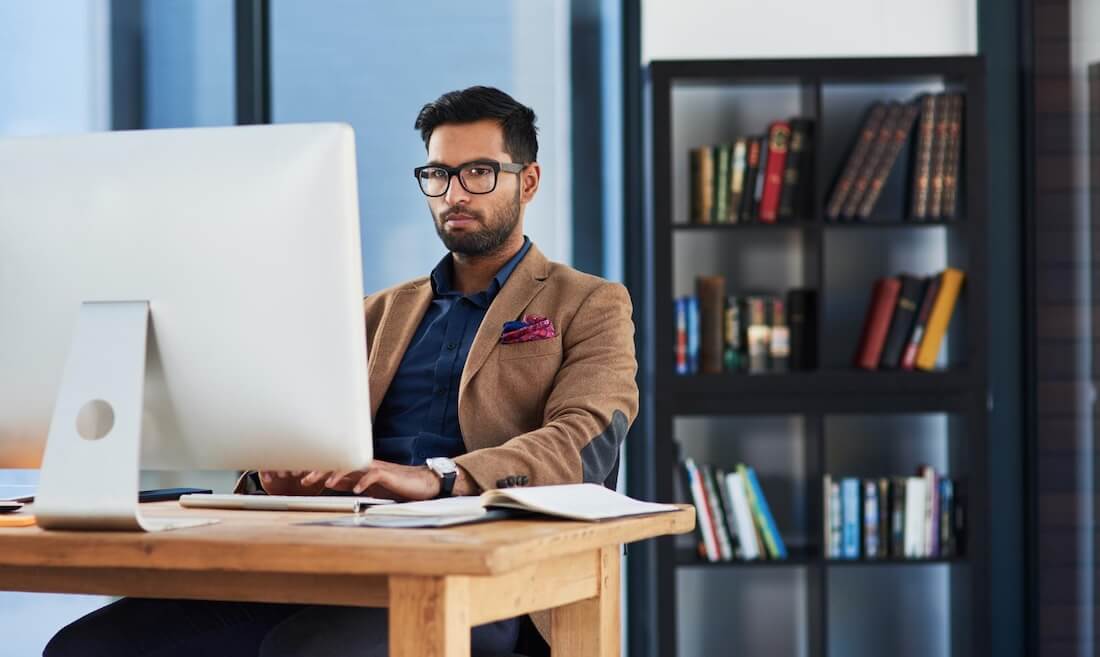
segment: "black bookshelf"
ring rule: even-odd
[[[987,182],[984,63],[980,57],[798,60],[656,61],[648,67],[649,136],[646,187],[651,205],[646,220],[648,281],[639,326],[646,331],[640,346],[644,414],[627,448],[633,494],[690,503],[679,482],[678,460],[700,440],[751,464],[751,457],[741,455],[737,427],[754,421],[797,428],[776,438],[801,464],[794,474],[773,473],[762,484],[770,501],[775,486],[796,527],[779,527],[791,547],[789,560],[706,563],[695,554],[694,537],[664,538],[630,550],[630,654],[635,657],[680,656],[677,635],[717,623],[732,637],[771,630],[745,625],[735,607],[709,610],[678,628],[678,609],[690,607],[693,582],[704,576],[736,593],[743,578],[752,577],[748,592],[773,575],[803,607],[792,610],[804,640],[797,653],[818,657],[854,654],[913,654],[890,643],[851,635],[851,617],[868,589],[875,592],[868,605],[912,588],[944,608],[951,630],[943,630],[950,657],[990,654],[987,434]],[[860,223],[826,223],[823,208],[869,100],[911,100],[916,93],[943,90],[965,93],[958,218],[912,224],[899,212],[886,212]],[[728,294],[736,294],[745,254],[773,252],[791,274],[776,286],[817,289],[819,318],[816,336],[819,360],[816,370],[765,374],[730,373],[683,376],[675,374],[673,297],[684,294],[696,274],[725,274]],[[897,463],[897,470],[878,475],[913,473],[902,445],[914,443],[942,452],[948,476],[967,480],[967,543],[964,555],[949,558],[840,560],[822,558],[821,475],[874,475],[834,469],[863,459]],[[781,224],[744,223],[699,225],[688,223],[688,148],[762,132],[762,116],[779,120],[801,115],[814,119],[812,215]],[[949,356],[944,368],[933,372],[861,371],[850,367],[866,305],[851,300],[868,297],[873,278],[907,271],[914,257],[928,263],[927,273],[948,264],[965,270],[966,282],[946,340]],[[738,655],[784,654],[791,638],[780,629],[771,648],[765,638],[729,646]],[[859,437],[860,424],[895,427],[878,440]],[[771,449],[763,439],[753,439],[754,449]]]

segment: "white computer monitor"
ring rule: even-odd
[[[346,124],[289,125],[140,131],[0,140],[0,468],[42,468],[34,511],[41,526],[156,528],[136,512],[139,469],[346,469],[367,467],[372,455],[367,377],[354,133]]]

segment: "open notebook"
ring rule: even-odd
[[[561,485],[488,490],[478,496],[455,497],[372,507],[355,517],[315,523],[348,526],[400,527],[443,526],[514,516],[508,511],[519,511],[583,521],[593,521],[677,510],[673,505],[644,502],[622,495],[596,484],[571,484]]]

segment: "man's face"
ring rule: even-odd
[[[502,171],[497,176],[496,188],[488,194],[474,194],[467,191],[460,182],[457,175],[452,176],[448,190],[444,196],[427,198],[437,232],[448,250],[462,255],[481,256],[493,254],[506,242],[520,224],[521,212],[522,171],[519,175]],[[428,148],[428,163],[453,167],[480,160],[489,160],[505,163],[514,161],[504,149],[503,132],[498,122],[484,119],[474,123],[441,125],[432,132]]]

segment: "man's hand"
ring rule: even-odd
[[[435,498],[441,492],[441,482],[439,477],[425,466],[411,466],[399,465],[375,459],[366,471],[327,472],[315,471],[307,474],[301,478],[300,484],[305,487],[317,486],[340,491],[348,491],[358,494],[365,493],[372,496],[400,500],[425,500]]]
[[[309,473],[305,471],[261,471],[259,475],[262,488],[270,495],[319,495],[324,487],[323,482],[310,485],[304,485],[301,480]]]

